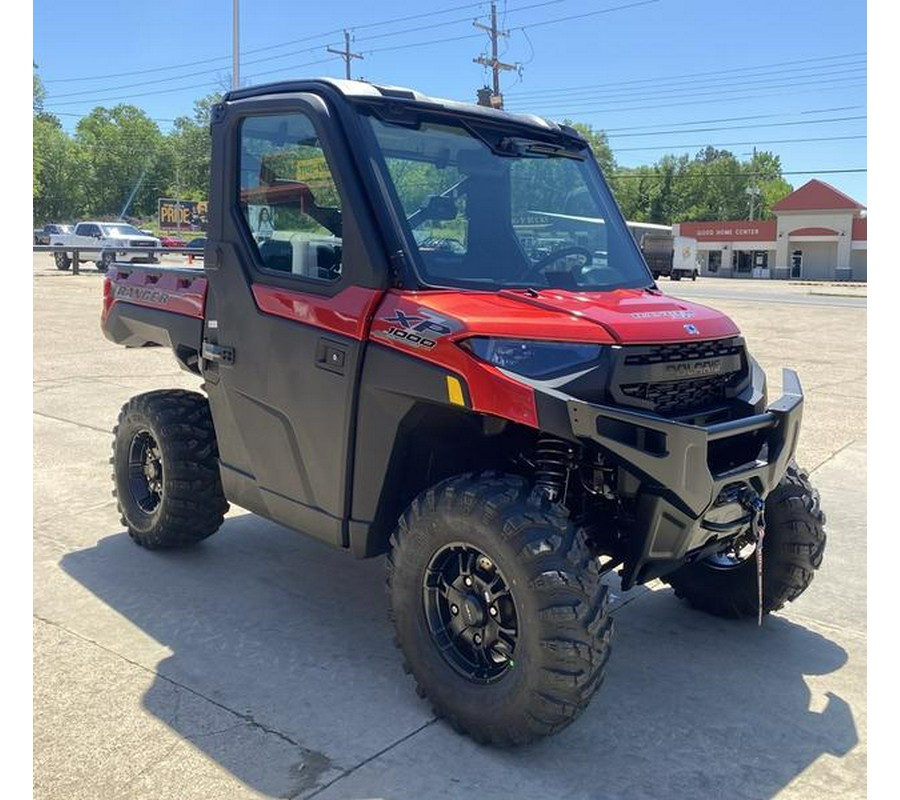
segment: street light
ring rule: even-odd
[[[239,0],[233,0],[233,59],[232,82],[232,89],[238,89],[240,85],[239,70]]]

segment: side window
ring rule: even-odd
[[[80,224],[76,226],[75,235],[84,236],[90,235],[88,229],[91,226]]]
[[[340,279],[342,264],[342,214],[341,201],[322,147],[311,121],[302,113],[249,117],[242,121],[239,135],[240,169],[239,203],[242,217],[252,237],[259,260],[265,269],[308,279],[332,282]]]

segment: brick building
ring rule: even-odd
[[[702,274],[729,277],[865,281],[867,277],[867,223],[864,206],[826,183],[814,178],[773,206],[776,220],[751,221],[687,222],[673,225],[673,234],[696,239]]]

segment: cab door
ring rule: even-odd
[[[358,383],[371,319],[382,296],[388,273],[381,239],[367,217],[354,166],[341,129],[322,98],[308,93],[233,101],[217,108],[213,124],[213,162],[208,240],[204,258],[209,287],[201,367],[215,420],[225,494],[239,505],[338,546],[346,546],[350,493],[350,461],[355,436]]]
[[[87,260],[91,260],[99,255],[98,244],[101,233],[99,226],[91,223],[83,223],[76,226],[73,236],[73,244],[79,251],[80,258]]]

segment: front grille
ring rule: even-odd
[[[742,354],[744,347],[740,339],[725,339],[702,342],[689,342],[645,347],[639,348],[639,352],[628,353],[625,358],[625,365],[644,365],[685,361],[714,358]]]
[[[744,355],[744,341],[735,337],[727,339],[659,345],[624,347],[613,373],[612,394],[620,404],[667,414],[682,414],[710,409],[721,405],[732,396],[748,374],[747,361]]]
[[[620,389],[627,397],[647,402],[658,412],[685,411],[709,407],[721,403],[725,398],[725,389],[727,381],[720,375],[691,380],[675,381],[663,383],[638,383],[621,385]]]
[[[129,246],[134,247],[155,247],[156,245],[155,241],[142,240],[132,240],[129,242]]]

